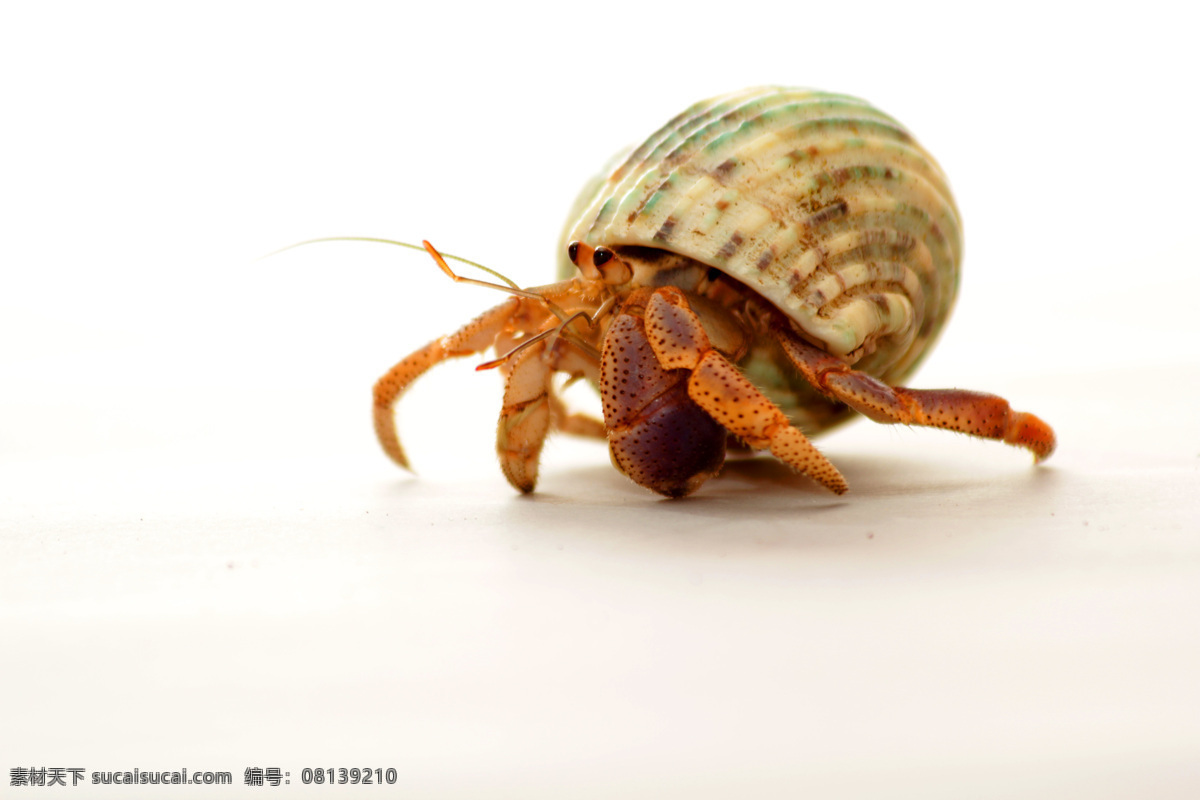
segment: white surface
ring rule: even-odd
[[[1200,792],[1200,343],[1193,306],[1200,282],[1194,235],[1197,164],[1183,144],[1200,123],[1186,96],[1194,21],[1155,10],[1080,18],[1040,6],[977,19],[912,5],[814,13],[778,5],[746,36],[779,36],[777,49],[750,43],[712,17],[630,6],[548,16],[425,5],[411,12],[344,6],[322,15],[267,5],[184,12],[158,5],[7,12],[0,39],[4,102],[0,325],[0,644],[2,796],[41,791],[8,787],[8,770],[21,766],[232,771],[235,788],[178,787],[179,795],[298,794],[362,797],[369,787],[304,788],[303,767],[396,767],[404,797],[1065,797],[1191,797]],[[960,305],[943,343],[913,384],[994,390],[1056,425],[1061,450],[1040,469],[1014,450],[941,433],[859,423],[820,441],[853,486],[845,498],[830,497],[767,459],[737,464],[686,502],[661,501],[623,479],[597,443],[553,440],[537,495],[517,497],[490,456],[496,377],[448,364],[405,398],[401,428],[420,476],[400,475],[376,452],[366,412],[371,381],[399,357],[498,299],[448,283],[420,255],[378,247],[328,244],[257,262],[255,256],[309,236],[355,234],[424,238],[533,284],[547,279],[558,229],[576,186],[618,148],[701,96],[761,82],[808,84],[867,96],[911,126],[947,168],[967,222],[967,264]],[[290,787],[249,790],[241,781],[251,765],[289,770]],[[156,790],[87,786],[72,797],[152,795]]]

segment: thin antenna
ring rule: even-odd
[[[325,237],[306,240],[292,244],[266,254],[260,260],[268,258],[296,248],[318,243],[333,242],[363,242],[387,244],[420,251],[429,249],[431,246],[426,240],[421,246],[401,241],[375,237],[345,236],[338,237]],[[519,289],[518,285],[497,271],[478,263],[456,255],[438,253],[437,255],[469,265],[487,273],[506,283],[510,288]],[[438,264],[446,269],[444,262]],[[458,278],[451,273],[452,277]]]
[[[427,240],[422,241],[424,249],[428,252],[445,274],[455,281],[504,291],[519,296],[546,301],[541,295],[521,289],[513,282],[496,271],[473,264],[507,282],[507,286],[460,276],[453,272],[446,263],[441,253]]]

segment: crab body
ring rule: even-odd
[[[637,483],[669,496],[687,495],[720,470],[728,440],[767,450],[837,493],[847,488],[842,477],[801,432],[818,433],[857,412],[879,421],[944,427],[1028,447],[1040,460],[1054,449],[1053,431],[1033,415],[1014,411],[1000,397],[959,390],[914,390],[893,386],[912,371],[941,331],[954,301],[962,258],[959,215],[939,166],[902,126],[865,103],[847,96],[763,87],[700,102],[673,118],[583,191],[564,231],[559,283],[524,290],[452,335],[436,340],[396,365],[375,387],[375,421],[380,441],[393,460],[408,467],[395,433],[394,403],[417,376],[442,359],[496,348],[506,388],[496,444],[505,475],[521,491],[533,490],[541,444],[552,429],[607,438],[614,464]],[[601,392],[604,421],[566,412],[551,381],[556,372],[589,379]]]

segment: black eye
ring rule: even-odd
[[[613,258],[614,254],[612,251],[604,247],[598,247],[595,251],[593,257],[593,262],[596,267],[600,267]]]
[[[577,265],[577,261],[579,242],[573,240],[568,247],[568,255],[571,262]]]

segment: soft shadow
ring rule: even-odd
[[[637,485],[609,465],[570,468],[544,478],[537,492],[520,498],[522,503],[579,506],[603,513],[616,507],[653,509],[658,514],[702,515],[733,520],[750,518],[825,512],[843,505],[845,501],[774,459],[764,458],[729,461],[719,476],[709,481],[688,497],[675,499],[663,497]]]
[[[838,497],[769,456],[729,460],[721,473],[688,498],[668,499],[637,486],[607,463],[564,465],[543,469],[537,492],[524,496],[512,490],[497,471],[494,477],[475,474],[459,482],[402,475],[380,488],[394,503],[436,497],[453,520],[469,519],[481,527],[512,531],[522,547],[534,540],[560,550],[564,544],[609,546],[711,552],[781,546],[807,548],[859,548],[887,541],[891,549],[925,549],[952,542],[951,535],[977,532],[991,520],[1023,521],[1048,516],[1058,500],[1060,477],[1052,468],[959,457],[846,454],[829,454],[850,483],[850,492]]]
[[[818,484],[769,456],[729,460],[720,474],[687,498],[666,499],[635,485],[609,465],[570,468],[544,477],[538,491],[518,499],[527,504],[569,505],[597,510],[640,507],[671,515],[696,515],[733,520],[785,518],[827,519],[835,510],[846,510],[858,518],[864,510],[886,506],[889,510],[901,509],[915,516],[934,512],[929,503],[959,502],[985,509],[993,503],[1011,504],[1016,499],[1040,502],[1053,494],[1059,478],[1052,466],[1017,468],[1011,463],[979,462],[957,458],[831,455],[851,487],[845,496],[833,495]]]
[[[710,486],[731,485],[735,483],[746,483],[748,491],[754,491],[769,487],[821,497],[831,496],[826,489],[774,458],[763,456],[727,461],[720,475],[708,484]]]
[[[993,462],[920,456],[908,458],[851,454],[830,456],[848,481],[849,493],[840,497],[768,455],[729,459],[719,475],[701,486],[692,496],[678,499],[666,498],[640,487],[607,463],[543,469],[536,492],[524,496],[512,490],[498,469],[494,474],[473,475],[464,483],[510,493],[513,500],[529,504],[577,505],[587,507],[622,505],[659,505],[666,508],[716,500],[747,505],[739,511],[750,511],[773,498],[786,499],[796,508],[825,509],[868,498],[939,494],[983,490],[999,481],[1011,488],[1015,481],[1032,493],[1040,494],[1053,490],[1062,476],[1053,465],[1030,466],[1026,469]],[[386,494],[396,498],[441,491],[446,485],[445,476],[424,476],[418,473],[398,472],[381,487]]]

